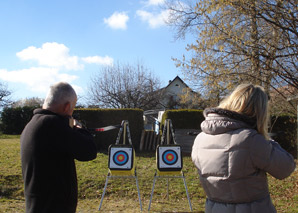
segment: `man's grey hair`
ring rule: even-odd
[[[43,109],[47,109],[54,106],[67,103],[68,102],[72,104],[73,102],[77,97],[76,93],[70,84],[69,84],[65,82],[60,82],[51,86],[43,105]]]

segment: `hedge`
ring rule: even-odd
[[[138,151],[142,131],[144,126],[143,119],[143,110],[137,109],[75,109],[74,114],[73,112],[73,117],[79,120],[85,124],[87,128],[97,128],[112,125],[116,125],[121,124],[122,120],[128,120],[131,137],[134,148]],[[95,140],[98,150],[103,151],[107,151],[110,144],[114,144],[118,135],[119,130],[118,128],[113,130],[103,132],[99,132],[95,134]],[[122,144],[122,137],[120,142]],[[128,143],[127,139],[125,143]]]
[[[111,125],[121,124],[122,120],[128,120],[132,141],[133,144],[136,150],[139,148],[139,144],[143,127],[143,110],[137,109],[75,109],[73,116],[77,119],[83,121],[89,129],[90,128],[101,127]],[[37,107],[26,107],[8,108],[4,108],[1,114],[1,132],[5,134],[20,134],[33,115],[33,110]],[[118,133],[119,129],[108,131],[95,134],[95,141],[97,145],[98,150],[107,150],[109,145],[115,143]]]
[[[4,108],[1,114],[1,131],[5,134],[10,134],[14,135],[21,134],[25,126],[31,119],[33,115],[33,110],[37,107],[32,107],[26,106],[24,107],[8,108]]]
[[[283,115],[277,117],[273,116],[271,119],[271,132],[275,134],[272,138],[278,142],[283,148],[289,152],[297,159],[297,118],[293,116]],[[200,125],[204,118],[203,114],[203,110],[191,110],[184,109],[180,110],[167,110],[164,114],[162,120],[162,125],[166,119],[171,119],[174,129],[200,129]]]
[[[282,116],[273,116],[271,120],[272,129],[272,133],[275,133],[276,135],[272,137],[275,140],[286,150],[296,157],[297,159],[297,117],[285,115],[280,115]]]
[[[172,120],[173,128],[176,129],[200,129],[200,125],[203,120],[204,120],[203,111],[204,110],[186,109],[182,109],[180,110],[167,110],[163,115],[162,120],[162,124],[164,124],[164,122],[166,119],[170,119]]]
[[[88,128],[102,127],[112,125],[120,124],[122,120],[128,120],[133,144],[137,151],[139,148],[139,144],[143,127],[143,111],[139,109],[76,109],[74,112],[74,117],[85,122]],[[284,115],[283,116],[273,117],[271,122],[272,128],[272,132],[277,134],[272,138],[280,143],[282,147],[297,157],[297,117]],[[1,114],[1,123],[0,130],[5,134],[20,134],[25,126],[30,120],[33,114],[33,110],[37,107],[32,107],[24,106],[26,107],[8,108],[4,108]],[[173,124],[174,129],[200,129],[200,125],[204,118],[202,110],[193,110],[184,109],[180,110],[167,110],[163,116],[162,123],[164,123],[165,119],[171,119]],[[115,143],[119,129],[115,129],[107,132],[96,133],[95,138],[98,150],[107,150],[109,145]]]

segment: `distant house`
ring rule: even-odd
[[[181,101],[181,97],[186,96],[191,101],[195,100],[197,95],[179,76],[177,76],[172,80],[170,80],[168,85],[160,90],[161,94],[161,98],[158,105],[155,109],[145,111],[144,114],[144,122],[145,126],[144,126],[146,130],[157,130],[162,117],[163,112],[168,109],[177,109],[182,108]]]
[[[168,85],[166,87],[162,88],[163,92],[162,93],[162,97],[160,101],[160,105],[164,108],[169,109],[167,108],[176,109],[182,108],[180,103],[183,96],[188,96],[188,99],[191,100],[197,95],[179,76],[177,76],[172,80],[170,80]]]
[[[178,75],[172,80],[170,80],[168,85],[160,90],[161,94],[160,104],[155,109],[144,111],[144,129],[147,130],[143,132],[143,136],[144,146],[144,150],[155,150],[156,144],[158,144],[160,138],[156,136],[160,134],[162,130],[160,124],[162,120],[162,116],[166,109],[178,109],[192,106],[196,103],[199,102],[198,97],[198,93],[194,92]],[[190,153],[192,148],[193,142],[196,136],[197,135],[190,135],[189,132],[193,132],[193,129],[175,129],[175,136],[178,144],[180,144],[182,148],[182,152]],[[152,132],[156,132],[153,134]]]

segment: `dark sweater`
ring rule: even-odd
[[[26,212],[75,212],[77,204],[77,179],[74,159],[82,161],[87,161],[95,159],[97,154],[96,147],[89,132],[83,129],[71,128],[69,125],[69,119],[65,117],[56,114],[50,111],[41,109],[35,109],[33,117],[22,132],[21,139],[21,151],[22,171],[25,188]]]

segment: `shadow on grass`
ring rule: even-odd
[[[8,199],[15,198],[21,196],[23,196],[23,183],[22,176],[20,175],[8,175],[6,176],[0,175],[0,198],[10,198]]]

